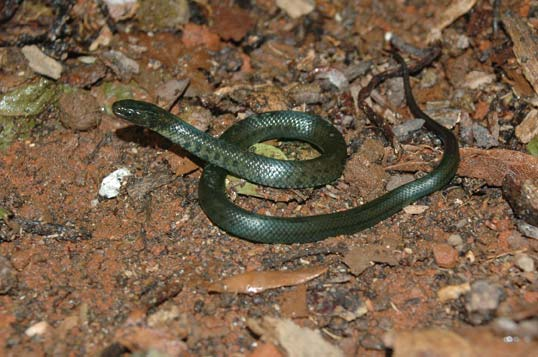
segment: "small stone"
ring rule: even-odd
[[[119,193],[122,184],[125,178],[131,175],[131,173],[128,169],[124,168],[119,168],[121,169],[116,170],[104,178],[101,184],[99,191],[99,195],[106,198],[112,198],[116,197]]]
[[[458,252],[454,248],[447,244],[442,243],[434,245],[433,250],[434,258],[437,265],[441,268],[445,268],[450,269],[456,267],[458,263]]]
[[[463,244],[463,240],[461,236],[458,234],[452,234],[448,237],[447,242],[447,243],[453,247],[457,247]]]
[[[493,318],[500,303],[505,297],[505,293],[501,286],[484,280],[479,280],[471,283],[471,291],[466,296],[465,308],[466,308],[468,320],[473,324],[482,324],[489,321]]]
[[[287,13],[291,18],[298,18],[304,15],[308,14],[314,10],[316,5],[314,0],[276,0],[276,5],[281,9]]]
[[[365,348],[365,349],[374,350],[379,350],[384,349],[384,345],[382,339],[377,336],[373,335],[374,334],[367,333],[361,338],[360,342],[361,346]]]
[[[83,131],[97,127],[101,123],[102,113],[101,108],[96,98],[92,96],[89,92],[81,90],[77,90],[73,92],[62,94],[59,100],[60,120],[65,127],[71,129]]]
[[[527,237],[535,239],[538,239],[538,227],[529,224],[521,220],[517,223],[518,230]]]
[[[425,121],[422,119],[412,119],[400,124],[393,127],[393,131],[396,136],[400,141],[405,140],[409,137],[409,135],[418,130],[422,127]]]
[[[28,46],[24,46],[21,51],[28,61],[30,67],[35,72],[54,79],[59,79],[61,75],[63,68],[61,63],[50,57],[46,55],[35,45]]]
[[[525,254],[520,254],[515,257],[515,263],[518,268],[525,272],[531,272],[535,270],[535,266],[534,262],[532,258]]]
[[[487,128],[477,123],[473,123],[472,128],[472,134],[474,138],[476,145],[479,147],[487,149],[493,147],[495,147],[499,145],[498,139],[491,134]]]
[[[17,284],[17,280],[14,269],[9,260],[5,257],[0,255],[0,295],[6,294]]]
[[[27,329],[26,328],[25,333],[28,337],[41,336],[47,332],[52,327],[45,321],[41,321],[31,326]]]
[[[391,191],[407,183],[414,181],[414,176],[410,174],[403,174],[399,175],[395,175],[391,176],[386,186],[386,191]]]
[[[129,79],[133,74],[138,74],[140,71],[140,65],[134,60],[128,57],[123,53],[119,51],[111,50],[103,53],[102,58],[105,64],[113,70],[115,74],[125,79]]]

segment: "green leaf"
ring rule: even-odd
[[[43,111],[50,103],[57,99],[58,90],[58,86],[51,81],[42,78],[36,83],[30,84],[23,87],[20,87],[10,92],[0,96],[0,116],[32,116],[37,115]]]
[[[534,156],[538,156],[538,135],[536,135],[527,145],[527,149],[530,154]]]

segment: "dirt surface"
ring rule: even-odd
[[[307,1],[147,1],[110,5],[105,1],[0,1],[0,150],[0,355],[136,355],[369,356],[458,355],[529,356],[538,351],[538,157],[538,120],[532,56],[520,53],[531,45],[514,47],[514,35],[538,25],[538,5],[533,1]],[[328,119],[342,132],[348,144],[348,166],[342,178],[325,187],[303,190],[278,190],[256,187],[245,195],[240,183],[230,186],[230,196],[243,207],[260,213],[283,216],[328,213],[357,206],[431,170],[443,151],[439,141],[408,115],[400,78],[387,80],[373,91],[366,103],[394,129],[383,130],[358,108],[357,94],[375,74],[396,67],[384,38],[389,31],[398,37],[393,41],[410,62],[420,57],[437,28],[441,55],[413,79],[413,91],[421,107],[452,130],[463,148],[461,169],[449,185],[368,230],[305,245],[258,245],[230,236],[209,221],[197,203],[197,184],[204,164],[157,134],[111,116],[111,103],[120,98],[133,98],[154,102],[214,136],[251,113],[291,109],[312,112]],[[108,199],[99,193],[104,178],[121,168],[128,170],[117,193]],[[287,158],[308,158],[317,155],[311,147],[272,141]]]

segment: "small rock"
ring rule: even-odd
[[[483,148],[487,149],[493,147],[495,147],[499,145],[498,139],[493,136],[488,129],[479,124],[474,122],[472,126],[472,135],[474,139],[477,146]]]
[[[83,131],[97,127],[101,123],[102,113],[101,108],[96,99],[89,92],[81,90],[75,90],[77,91],[62,94],[59,100],[60,120],[65,127],[71,129]]]
[[[187,0],[162,1],[163,0],[145,0],[143,1],[138,1],[139,7],[136,13],[137,19],[139,20],[141,27],[145,30],[158,30],[173,29],[189,22],[190,14],[189,5]]]
[[[187,106],[183,107],[179,116],[183,118],[190,124],[199,130],[204,132],[208,130],[211,122],[213,118],[212,113],[207,109],[203,107],[199,106]]]
[[[379,161],[383,158],[384,154],[384,146],[379,140],[375,139],[367,138],[361,146],[358,152],[370,162],[375,162]]]
[[[165,107],[169,107],[170,104],[177,100],[177,98],[183,94],[186,90],[191,80],[187,79],[178,80],[176,79],[170,79],[157,88],[156,94],[161,101],[165,102]]]
[[[470,44],[470,40],[469,39],[466,35],[462,34],[457,37],[456,46],[459,49],[466,49],[468,48]]]
[[[426,113],[442,125],[449,129],[454,128],[456,124],[460,122],[462,116],[469,115],[460,109],[456,109],[450,108],[450,103],[446,101],[434,101],[426,103]]]
[[[538,239],[538,227],[529,224],[525,222],[520,220],[517,224],[518,229],[521,233],[527,237],[535,239]]]
[[[406,140],[409,136],[409,135],[418,130],[422,127],[425,121],[422,119],[412,119],[400,124],[393,127],[393,131],[397,138],[401,141]]]
[[[0,295],[6,294],[17,284],[17,280],[14,269],[9,260],[5,257],[0,255]]]
[[[281,9],[287,13],[291,18],[297,18],[302,16],[308,14],[314,10],[316,5],[314,0],[276,0],[276,5]]]
[[[44,335],[47,331],[51,329],[51,326],[45,321],[41,321],[31,326],[25,330],[25,334],[29,337],[40,336]]]
[[[134,60],[128,57],[120,51],[111,50],[103,53],[103,62],[114,71],[115,74],[122,78],[126,79],[130,78],[134,74],[138,74],[140,70],[139,64]]]
[[[463,240],[461,236],[458,234],[452,234],[448,237],[447,242],[448,244],[454,247],[457,247],[463,244]]]
[[[124,178],[131,175],[131,173],[128,169],[124,168],[119,168],[121,169],[116,170],[104,178],[101,184],[99,191],[99,195],[106,198],[112,198],[116,197],[119,193],[121,186],[123,182]]]
[[[516,127],[515,132],[516,137],[524,144],[528,143],[534,137],[538,134],[538,109],[533,109],[528,113],[520,124]]]
[[[379,337],[369,333],[367,333],[361,338],[360,342],[361,346],[365,348],[365,349],[374,350],[379,350],[384,349],[384,345],[382,339]]]
[[[518,268],[525,272],[531,272],[535,270],[535,266],[534,262],[532,258],[525,254],[520,254],[515,257],[515,263]]]
[[[347,78],[343,72],[337,69],[333,68],[329,69],[330,70],[319,72],[319,73],[316,77],[316,78],[321,79],[326,79],[333,85],[340,90],[343,90],[349,87],[349,82]]]
[[[471,291],[466,296],[465,307],[468,315],[467,316],[470,323],[477,325],[490,321],[494,316],[497,309],[501,301],[505,299],[505,294],[501,286],[484,280],[479,280],[471,283]]]
[[[395,175],[391,176],[386,186],[386,190],[389,191],[393,190],[407,183],[414,181],[414,176],[410,174],[402,174],[400,175]]]
[[[403,79],[400,77],[390,79],[386,82],[388,89],[387,94],[387,98],[391,104],[395,107],[400,107],[404,101],[405,98],[403,82]]]
[[[35,45],[31,45],[29,46],[24,46],[21,51],[28,61],[30,68],[37,73],[55,79],[60,79],[63,68],[61,64],[57,61],[50,57],[46,55]]]
[[[433,250],[434,258],[436,263],[439,267],[444,268],[450,269],[456,267],[458,263],[458,252],[451,246],[447,244],[442,243],[434,245]]]
[[[440,301],[444,302],[457,299],[462,295],[470,291],[470,283],[462,283],[464,284],[446,286],[442,288],[437,292],[437,296]]]

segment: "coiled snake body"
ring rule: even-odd
[[[225,176],[230,173],[255,183],[280,188],[299,188],[319,186],[332,182],[341,175],[346,160],[346,144],[341,134],[330,123],[315,115],[292,111],[277,111],[253,115],[231,127],[217,139],[192,127],[163,109],[149,103],[132,100],[121,100],[113,104],[113,111],[116,115],[129,121],[157,132],[207,162],[199,186],[199,201],[202,208],[210,219],[221,228],[234,235],[251,241],[263,243],[303,243],[316,241],[331,236],[354,233],[371,226],[397,212],[407,205],[445,186],[455,175],[459,161],[458,144],[453,134],[428,116],[418,107],[411,92],[407,67],[401,57],[395,56],[402,66],[406,99],[411,112],[417,117],[424,119],[426,128],[435,133],[443,142],[444,152],[441,160],[435,170],[425,176],[397,188],[361,206],[336,213],[299,217],[277,217],[261,215],[243,209],[230,202],[225,191]],[[298,161],[283,161],[256,155],[246,150],[257,142],[276,138],[300,140],[310,143],[321,152],[321,156],[312,160]]]

